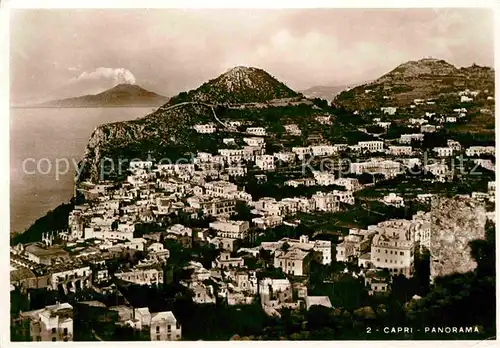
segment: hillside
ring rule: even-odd
[[[482,91],[487,90],[494,96],[494,69],[475,65],[465,68],[457,68],[443,60],[426,58],[416,61],[410,61],[402,64],[391,71],[370,83],[362,85],[340,93],[334,100],[335,106],[351,111],[373,109],[377,110],[384,106],[409,107],[414,99],[435,99],[453,94],[465,89]]]
[[[348,89],[348,85],[343,85],[339,86],[315,86],[299,92],[306,96],[304,97],[311,98],[320,98],[328,101],[329,102],[333,100],[338,94],[347,89]]]
[[[144,89],[137,85],[127,84],[119,84],[119,85],[100,93],[93,95],[87,95],[71,98],[51,101],[36,105],[36,107],[58,107],[63,108],[86,107],[119,107],[142,106],[159,106],[167,102],[168,98]]]
[[[264,70],[252,67],[246,67],[238,66],[230,70],[214,79],[210,80],[194,90],[187,92],[183,92],[171,98],[168,104],[173,105],[183,102],[192,101],[210,102],[217,104],[235,104],[265,102],[276,99],[293,98],[302,96],[288,87],[273,77]]]
[[[362,140],[368,136],[356,131],[348,132],[340,125],[329,127],[314,121],[315,116],[324,115],[325,111],[306,100],[292,105],[262,107],[258,106],[211,106],[207,104],[189,103],[177,104],[173,106],[163,106],[151,114],[136,120],[106,124],[96,128],[90,138],[84,157],[84,168],[79,178],[80,182],[85,180],[98,181],[103,168],[105,172],[112,172],[111,161],[102,160],[108,157],[116,165],[120,159],[145,158],[150,154],[152,158],[161,159],[167,158],[173,162],[180,158],[191,159],[191,154],[200,151],[216,153],[218,148],[226,147],[222,142],[223,137],[232,137],[241,141],[247,135],[237,129],[225,127],[219,120],[226,124],[230,121],[239,121],[243,123],[266,127],[268,131],[267,139],[269,150],[272,146],[278,150],[284,145],[293,146],[323,141],[320,139],[329,139],[343,143],[348,142],[344,135]],[[215,123],[218,133],[210,134],[199,134],[193,128],[194,124]],[[298,124],[303,134],[299,137],[288,136],[284,131],[284,125],[289,123]],[[113,173],[103,179],[124,178],[128,165],[126,161],[121,171],[115,166]]]

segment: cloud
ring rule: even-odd
[[[136,84],[136,78],[130,70],[123,68],[111,68],[101,67],[91,72],[83,72],[75,79],[79,81],[86,80],[99,80],[103,79],[108,80],[113,80],[117,84],[123,83],[132,84]]]
[[[493,10],[487,9],[442,9],[437,10],[425,9],[276,9],[269,10],[183,9],[80,10],[68,9],[44,11],[24,10],[12,11],[10,23],[11,43],[11,94],[20,97],[42,94],[47,90],[56,90],[69,82],[80,82],[102,88],[125,82],[147,83],[151,88],[161,94],[170,95],[193,88],[236,65],[249,65],[263,68],[295,90],[321,84],[342,84],[374,79],[408,60],[415,60],[427,56],[437,57],[457,66],[482,65],[493,66],[494,30]],[[37,40],[47,36],[51,40]],[[79,70],[67,70],[74,66]],[[87,71],[78,79],[78,74]]]

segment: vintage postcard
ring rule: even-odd
[[[485,8],[107,8],[10,8],[9,12],[10,220],[10,342],[128,341],[251,341],[442,340],[493,341],[497,338],[495,251],[495,133],[494,8]]]

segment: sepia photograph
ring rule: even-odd
[[[497,340],[495,217],[495,8],[476,8],[12,8],[8,10],[8,84],[8,129],[10,177],[6,219],[10,221],[10,300],[10,342],[191,341],[426,341]]]

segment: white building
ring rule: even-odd
[[[427,120],[423,118],[410,118],[409,120],[410,124],[415,125],[417,124],[420,125],[427,123],[428,123],[428,120]]]
[[[382,200],[385,204],[394,206],[398,208],[404,206],[404,199],[392,192],[382,198],[384,199]]]
[[[295,187],[304,186],[308,187],[309,186],[313,186],[316,184],[316,180],[312,178],[301,178],[297,179],[292,179],[285,182],[285,186]]]
[[[409,232],[403,229],[396,229],[392,228],[381,232],[373,237],[371,247],[371,263],[377,268],[388,269],[391,274],[396,275],[401,274],[408,278],[413,277],[414,259],[414,243]]]
[[[53,342],[62,341],[64,342],[73,341],[73,307],[68,303],[57,304],[46,307],[42,309],[26,312],[21,312],[20,317],[29,321],[29,334],[30,340],[34,341]]]
[[[360,141],[359,143],[358,141],[358,146],[360,146],[360,148],[366,150],[370,152],[381,152],[383,151],[384,143],[383,141]]]
[[[452,139],[448,139],[447,142],[447,146],[451,148],[455,151],[461,151],[462,148],[460,143],[459,142]]]
[[[293,147],[292,150],[292,152],[296,154],[299,160],[301,160],[308,156],[312,155],[312,151],[310,147]]]
[[[284,125],[284,126],[286,133],[287,133],[294,136],[299,136],[301,135],[301,131],[299,127],[295,124],[287,124],[289,125]]]
[[[313,174],[314,178],[316,181],[317,185],[323,186],[327,186],[332,185],[335,183],[336,179],[334,174],[324,171],[314,171]]]
[[[315,146],[310,147],[312,155],[315,156],[327,156],[335,154],[337,151],[337,147],[333,145],[319,145]]]
[[[226,171],[229,176],[234,177],[241,177],[245,176],[247,172],[247,168],[243,166],[231,166],[227,168],[226,167]]]
[[[257,217],[252,219],[252,223],[258,228],[263,229],[272,228],[280,225],[284,222],[282,216],[276,215],[269,215],[271,216],[267,216]]]
[[[380,121],[376,123],[376,125],[385,129],[387,129],[391,126],[392,122],[384,122]]]
[[[422,141],[424,138],[424,134],[420,133],[415,133],[417,134],[403,134],[400,136],[399,143],[404,144],[409,144],[413,141]]]
[[[388,154],[396,156],[400,156],[403,155],[405,156],[412,155],[413,151],[411,146],[389,146],[388,150]]]
[[[466,155],[470,157],[482,155],[495,155],[495,147],[493,146],[472,146],[466,149]]]
[[[227,181],[223,181],[219,180],[220,181],[213,181],[205,183],[204,187],[206,191],[206,195],[210,197],[232,198],[236,195],[238,190],[236,185],[232,183]]]
[[[354,173],[359,175],[364,173],[377,174],[375,173],[382,174],[387,178],[391,178],[394,177],[402,172],[401,163],[389,160],[369,160],[371,161],[364,162],[350,163],[350,169],[351,173]]]
[[[151,168],[153,165],[152,161],[146,161],[136,160],[132,160],[129,165],[130,170],[143,169],[145,170]]]
[[[227,145],[232,144],[230,145],[236,144],[235,139],[233,138],[224,138],[223,141],[224,144]]]
[[[434,125],[429,124],[425,124],[420,127],[420,131],[423,133],[432,133],[436,132],[436,126]]]
[[[265,143],[265,142],[264,138],[260,137],[245,137],[243,140],[247,145],[252,146],[260,147],[264,145]]]
[[[432,163],[434,164],[425,165],[424,167],[424,171],[432,173],[435,176],[441,181],[444,181],[446,176],[448,172],[448,168],[446,164],[444,163]]]
[[[287,250],[276,250],[274,256],[274,267],[282,269],[283,273],[298,276],[302,276],[308,274],[309,270],[309,266],[311,258],[311,253],[303,251],[297,248],[291,248]]]
[[[279,161],[286,162],[291,162],[295,160],[296,154],[292,152],[277,152],[273,154],[275,158]]]
[[[338,197],[338,199],[340,202],[352,205],[354,205],[355,201],[355,199],[352,191],[343,191],[335,190],[332,192],[334,196]]]
[[[335,194],[331,193],[318,192],[311,196],[312,199],[315,203],[316,210],[330,212],[334,212],[339,211],[340,205],[339,197],[334,195]]]
[[[260,156],[256,156],[255,163],[260,169],[265,171],[268,170],[275,170],[274,157],[273,155],[258,155]]]
[[[252,135],[259,136],[266,136],[266,129],[262,127],[248,127],[246,130],[247,133]]]
[[[163,270],[158,266],[149,266],[147,267],[140,267],[132,269],[128,271],[120,272],[115,273],[115,277],[122,280],[139,285],[158,286],[163,285]]]
[[[381,107],[381,109],[380,109],[384,114],[393,115],[396,113],[397,109],[396,107]]]
[[[219,220],[209,224],[209,227],[217,231],[217,235],[218,237],[238,239],[244,239],[246,236],[249,229],[249,223],[250,222],[246,221]]]
[[[182,336],[182,331],[181,326],[178,322],[174,315],[171,311],[165,311],[151,314],[150,329],[150,333],[151,341],[169,341],[180,340]]]
[[[339,178],[335,180],[333,184],[339,186],[343,186],[346,190],[351,191],[356,191],[362,188],[362,185],[360,184],[358,179],[354,178]]]
[[[453,155],[453,149],[450,147],[434,147],[433,150],[439,157],[448,157]]]
[[[244,150],[242,149],[218,149],[218,153],[222,156],[223,156],[226,162],[231,163],[237,163],[241,162],[244,158]]]
[[[214,124],[210,123],[206,124],[199,124],[192,127],[199,133],[202,134],[207,134],[216,132],[216,128]]]

